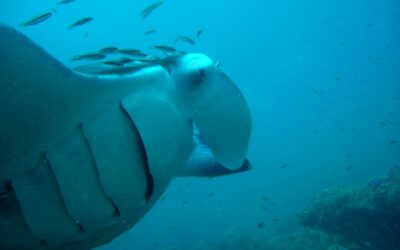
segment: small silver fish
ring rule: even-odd
[[[156,33],[156,29],[153,29],[149,30],[145,32],[143,32],[143,35],[150,35]]]
[[[109,46],[110,47],[105,47],[99,50],[98,52],[102,54],[110,54],[118,52],[118,48],[117,47]]]
[[[148,55],[144,53],[137,49],[121,49],[117,51],[119,52],[117,53],[131,56],[143,57],[145,57]]]
[[[45,13],[40,15],[29,20],[25,22],[20,24],[20,26],[25,27],[26,27],[30,26],[35,25],[44,21],[51,17],[53,13],[51,12],[47,12]]]
[[[255,226],[259,229],[261,229],[265,227],[265,223],[264,222],[260,222]]]
[[[200,28],[197,32],[197,36],[196,34],[197,38],[198,40],[199,38],[203,32],[202,28],[201,30]]]
[[[88,53],[74,56],[72,59],[72,61],[89,60],[101,60],[106,58],[106,56],[102,54],[98,53],[94,52],[96,53]]]
[[[149,6],[142,10],[141,14],[139,15],[141,15],[141,19],[142,21],[148,16],[156,9],[160,7],[162,4],[163,6],[164,1],[160,1],[149,5]]]
[[[83,18],[75,22],[68,27],[70,29],[71,29],[75,27],[81,26],[90,22],[94,19],[90,17],[85,17],[87,18]]]
[[[133,59],[127,58],[119,58],[121,59],[117,59],[108,61],[101,62],[104,64],[108,65],[121,67],[125,65],[123,64],[129,63],[134,61]]]
[[[180,41],[193,45],[195,45],[195,41],[189,37],[185,36],[178,36],[177,38],[176,36],[175,43],[179,41]]]
[[[175,52],[176,50],[176,49],[170,46],[164,45],[155,45],[150,48],[155,49],[162,51],[163,52]]]
[[[76,1],[74,0],[60,0],[62,1],[58,2],[58,4],[66,4],[71,3]]]

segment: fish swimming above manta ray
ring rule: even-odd
[[[74,71],[62,64],[24,35],[4,24],[0,24],[0,215],[0,249],[90,249],[107,243],[136,224],[161,196],[172,179],[177,176],[217,176],[249,170],[251,165],[246,158],[251,132],[251,114],[242,93],[230,78],[222,72],[207,55],[196,53],[182,53],[145,63],[122,75],[114,76],[116,69],[126,67],[101,64],[109,70],[96,75]]]

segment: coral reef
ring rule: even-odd
[[[323,191],[318,195],[310,206],[300,215],[301,223],[305,227],[322,231],[338,238],[338,242],[349,249],[384,250],[400,249],[400,168],[396,166],[392,168],[386,176],[378,176],[371,179],[365,187],[354,189],[331,188]]]

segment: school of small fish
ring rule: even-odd
[[[134,73],[142,69],[143,67],[155,64],[160,64],[163,59],[157,56],[147,54],[139,49],[133,48],[119,48],[115,46],[107,46],[92,52],[76,55],[71,58],[71,62],[80,62],[91,63],[84,65],[80,65],[72,69],[85,74],[106,75],[121,75]],[[56,9],[53,8],[48,11],[38,15],[20,24],[21,27],[27,27],[36,25],[44,22],[57,13]],[[165,58],[184,53],[169,45],[163,44],[156,44],[149,48],[163,54]],[[195,34],[195,39],[189,36],[183,35],[177,35],[172,44],[185,43],[194,47],[197,41],[203,33],[203,29],[199,29]],[[150,4],[143,8],[139,15],[142,22],[163,5],[166,1],[162,0]],[[67,27],[68,31],[88,24],[94,22],[94,17],[87,16],[71,22]],[[61,5],[71,4],[79,1],[75,0],[61,0],[56,4]],[[143,32],[142,35],[147,36],[156,33],[157,29],[153,28]],[[90,32],[86,31],[84,37],[88,36]]]

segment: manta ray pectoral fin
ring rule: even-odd
[[[70,104],[77,103],[78,95],[75,93],[83,93],[87,82],[67,68],[21,33],[10,27],[0,23],[0,124],[0,179],[7,180],[19,175],[29,168],[27,163],[25,168],[22,163],[20,167],[7,165],[23,158],[27,158],[27,152],[37,149],[38,141],[43,139],[43,135],[49,135],[53,132],[57,133],[58,121],[65,125],[64,116],[72,113],[80,108]]]
[[[251,115],[247,104],[241,92],[232,81],[224,74],[218,71],[214,81],[206,88],[194,110],[193,121],[200,132],[205,142],[209,147],[218,162],[228,169],[233,170],[241,169],[245,161],[251,132]]]
[[[109,78],[86,76],[77,73],[71,70],[57,60],[23,34],[4,24],[0,23],[0,158],[0,183],[6,182],[25,174],[35,166],[31,163],[36,161],[41,152],[52,148],[54,143],[70,136],[81,122],[89,120],[97,120],[108,110],[128,94],[132,94],[138,89],[159,87],[159,73],[163,71],[160,67],[152,67],[150,72],[144,74],[138,73],[132,76]]]

